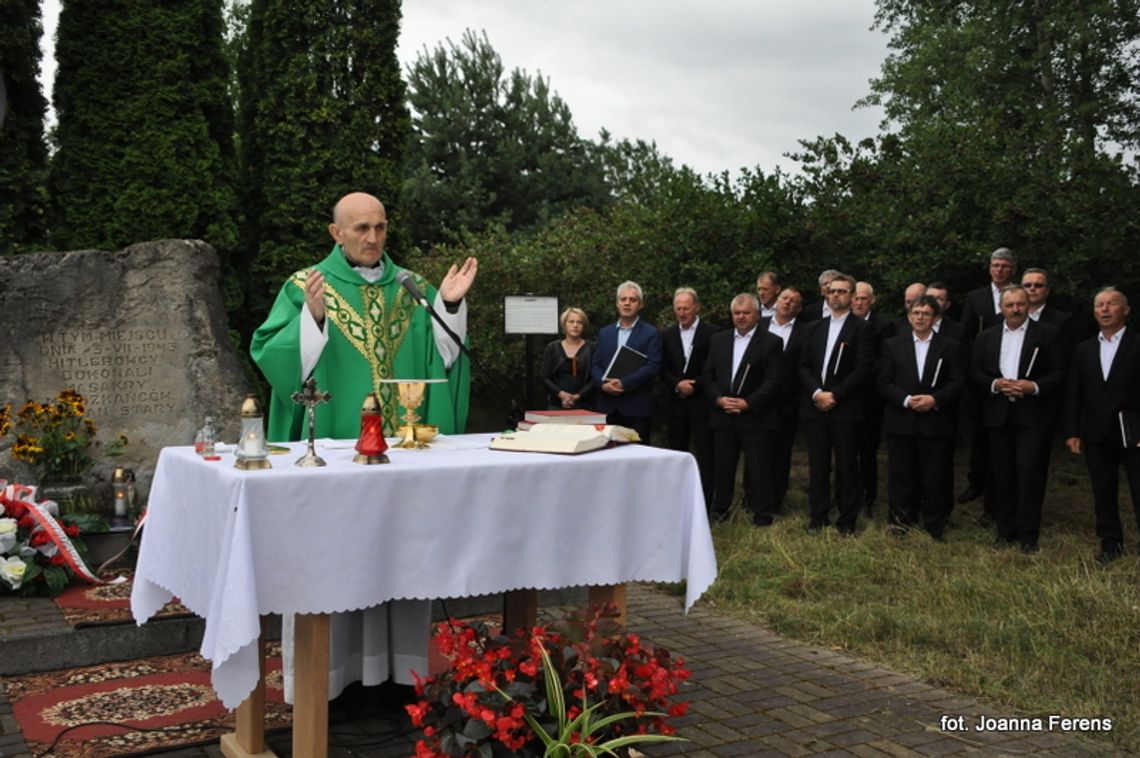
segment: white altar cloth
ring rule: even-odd
[[[203,460],[189,447],[163,448],[156,468],[131,600],[134,619],[141,625],[173,596],[207,622],[200,653],[213,664],[212,685],[225,706],[236,707],[256,686],[261,613],[329,613],[368,607],[391,599],[457,597],[530,589],[619,584],[631,581],[686,582],[685,610],[715,581],[717,567],[697,467],[689,454],[630,444],[574,457],[487,450],[490,435],[441,436],[429,450],[389,449],[390,465],[354,465],[350,445],[317,443],[317,451],[329,464],[319,469],[293,466],[305,444],[292,442],[290,454],[272,456],[272,470],[242,471],[234,468],[232,452],[213,462]]]

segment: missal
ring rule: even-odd
[[[530,410],[525,413],[524,420],[532,424],[539,423],[546,423],[602,425],[606,424],[606,414],[582,409]]]
[[[578,454],[593,451],[621,442],[640,442],[637,432],[626,427],[611,425],[579,425],[538,423],[526,431],[507,432],[493,439],[490,444],[490,449],[499,450],[564,454]]]

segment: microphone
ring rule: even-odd
[[[420,305],[431,310],[431,308],[426,298],[415,282],[411,273],[406,270],[402,270],[396,276],[397,282],[404,287],[416,302]]]

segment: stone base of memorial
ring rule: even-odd
[[[57,503],[60,515],[96,513],[105,510],[97,499],[93,488],[87,483],[80,481],[54,482],[48,481],[39,487],[39,500],[51,500]]]

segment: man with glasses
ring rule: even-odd
[[[1060,329],[1062,336],[1067,336],[1070,320],[1072,314],[1048,304],[1050,289],[1047,270],[1039,268],[1027,268],[1022,276],[1021,285],[1027,292],[1029,299],[1029,318],[1043,323],[1051,323]]]
[[[933,324],[943,311],[934,296],[922,295],[912,306],[908,315],[911,331],[889,339],[884,343],[878,373],[877,387],[886,404],[883,424],[887,439],[889,461],[888,476],[889,519],[893,529],[900,530],[920,524],[935,540],[941,541],[952,506],[953,458],[956,428],[956,406],[964,385],[964,365],[959,355],[960,346],[957,341],[934,331]]]
[[[828,307],[830,315],[813,323],[801,356],[798,377],[802,389],[800,419],[805,428],[809,457],[809,530],[816,531],[828,525],[831,506],[831,463],[834,455],[837,469],[835,487],[838,497],[838,528],[841,535],[854,535],[860,504],[857,458],[858,430],[863,418],[864,394],[873,374],[875,345],[873,331],[864,320],[851,316],[850,310],[855,288],[855,278],[845,274],[839,274],[831,279],[828,289]]]

